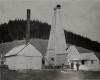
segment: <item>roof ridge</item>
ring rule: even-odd
[[[17,55],[27,47],[30,43],[27,44],[19,51],[15,54],[7,56],[5,57],[16,56]]]
[[[29,44],[29,43],[25,45],[21,50],[16,53],[16,55],[17,55],[26,48]]]

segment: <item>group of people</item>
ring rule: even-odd
[[[79,71],[79,67],[80,65],[81,64],[77,63],[76,64],[77,71]],[[72,71],[74,69],[74,65],[75,65],[72,61],[71,66]]]
[[[74,69],[76,65],[76,70],[79,71],[79,68],[80,64],[78,63],[73,63],[73,62],[69,65],[67,66],[70,66],[66,68],[72,69],[73,72]],[[62,70],[64,68],[64,64],[62,64]]]

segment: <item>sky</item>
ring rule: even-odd
[[[8,22],[10,20],[19,19],[17,18],[26,19],[26,9],[31,9],[31,17],[32,21],[34,19],[38,19],[39,21],[46,22],[50,24],[52,24],[53,11],[54,7],[58,4],[61,4],[62,9],[61,7],[62,12],[61,10],[62,16],[62,25],[65,30],[71,31],[77,34],[79,34],[83,36],[88,37],[93,40],[100,42],[100,34],[99,36],[100,32],[100,0],[0,0],[0,23]]]

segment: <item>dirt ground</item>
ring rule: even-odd
[[[76,72],[78,71],[73,71],[69,72],[71,71],[66,72],[56,71],[33,71],[31,70],[27,72],[23,72],[23,73],[17,71],[3,70],[1,71],[0,69],[0,80],[100,80],[100,71],[82,71]]]

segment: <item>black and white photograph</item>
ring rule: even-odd
[[[0,0],[0,80],[100,80],[100,0]]]

